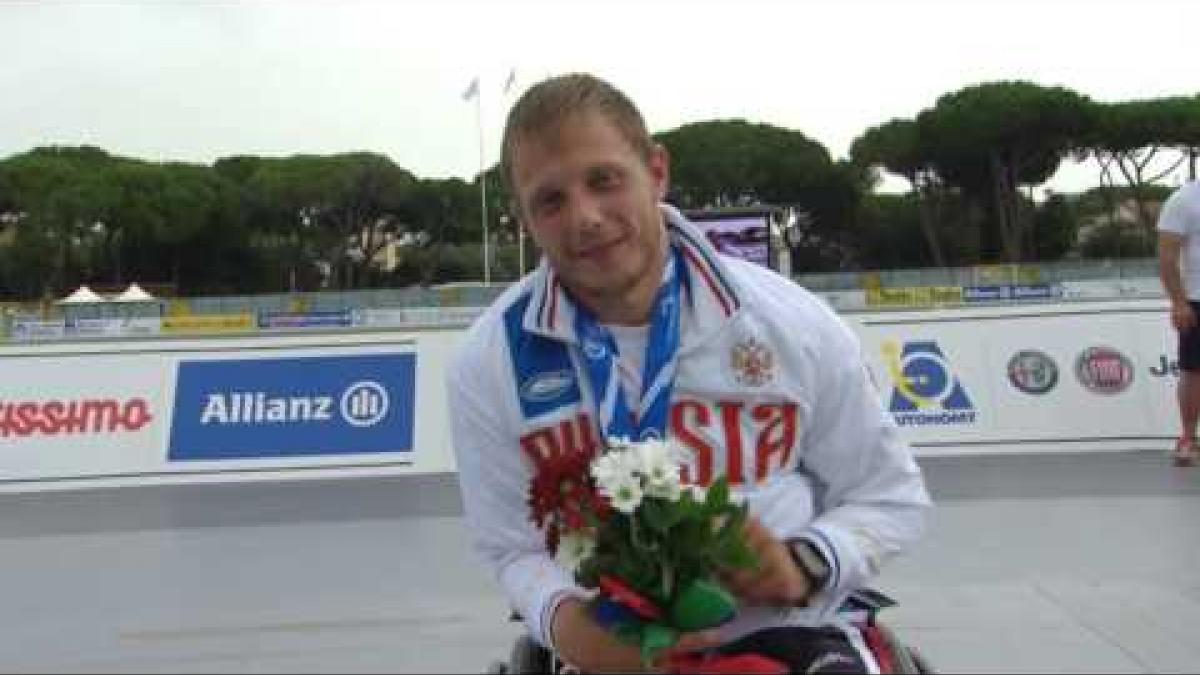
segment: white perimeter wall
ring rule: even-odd
[[[453,472],[442,372],[463,329],[459,328],[379,329],[224,337],[9,344],[0,346],[0,492],[135,484]],[[847,314],[845,319],[855,328],[884,403],[893,411],[918,454],[1166,449],[1175,433],[1174,377],[1161,363],[1174,361],[1174,339],[1161,298],[1117,301]],[[280,401],[300,398],[332,402],[326,419],[284,418]],[[1010,363],[1017,352],[1039,352],[1020,372],[1010,377]],[[63,421],[74,402],[75,426]],[[1080,360],[1089,349],[1108,356]],[[90,418],[78,412],[90,401]]]

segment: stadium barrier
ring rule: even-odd
[[[282,330],[201,337],[163,333],[156,338],[10,343],[0,346],[0,448],[0,492],[132,484],[454,472],[443,379],[446,365],[472,314],[460,308],[460,315],[372,310],[353,314],[357,329]],[[927,311],[878,311],[846,314],[857,334],[882,402],[919,455],[1168,448],[1174,429],[1174,340],[1162,298],[1117,301],[965,306]],[[391,322],[423,324],[407,328],[388,327]],[[256,322],[242,318],[235,325],[256,328]]]

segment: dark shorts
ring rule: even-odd
[[[1179,334],[1178,359],[1179,369],[1190,372],[1200,371],[1200,327],[1195,327],[1190,330]],[[1190,302],[1194,311],[1200,316],[1200,302]]]
[[[725,654],[760,654],[785,664],[791,673],[867,673],[869,669],[844,633],[838,630],[825,628],[782,627],[758,631],[722,647],[719,651]]]

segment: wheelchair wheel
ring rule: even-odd
[[[553,655],[529,636],[525,635],[517,639],[513,646],[505,673],[514,674],[550,675],[555,672]]]
[[[916,668],[916,673],[933,675],[936,672],[922,654],[916,650],[911,648],[908,648],[912,661]]]
[[[918,651],[902,642],[890,628],[877,621],[875,625],[883,638],[892,662],[893,672],[899,675],[918,675],[935,672],[927,661]]]

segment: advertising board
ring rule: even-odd
[[[770,221],[767,213],[745,215],[727,214],[723,215],[718,212],[689,214],[691,221],[707,238],[718,251],[765,266],[770,267]]]
[[[213,477],[333,469],[380,470],[386,473],[443,472],[452,470],[440,364],[456,340],[436,333],[428,336],[340,334],[89,343],[8,345],[2,356],[5,376],[0,385],[0,488],[58,481],[155,478],[196,475]]]
[[[108,480],[136,483],[454,472],[443,374],[465,329],[459,326],[420,326],[393,330],[378,328],[334,333],[191,337],[163,336],[155,340],[8,343],[0,348],[0,491],[73,487]],[[1019,306],[965,306],[927,311],[883,311],[851,314],[845,318],[858,337],[884,406],[919,455],[1167,449],[1177,429],[1174,394],[1178,376],[1174,337],[1162,298],[1118,301],[1054,303]],[[403,319],[385,312],[377,320]]]
[[[1074,449],[1166,447],[1175,429],[1171,362],[1174,339],[1161,301],[1128,301],[1121,303],[1098,303],[1088,308],[1066,305],[1043,305],[994,308],[989,312],[966,309],[856,316],[865,353],[878,382],[882,399],[910,442],[922,452],[1005,451],[1068,451]]]

